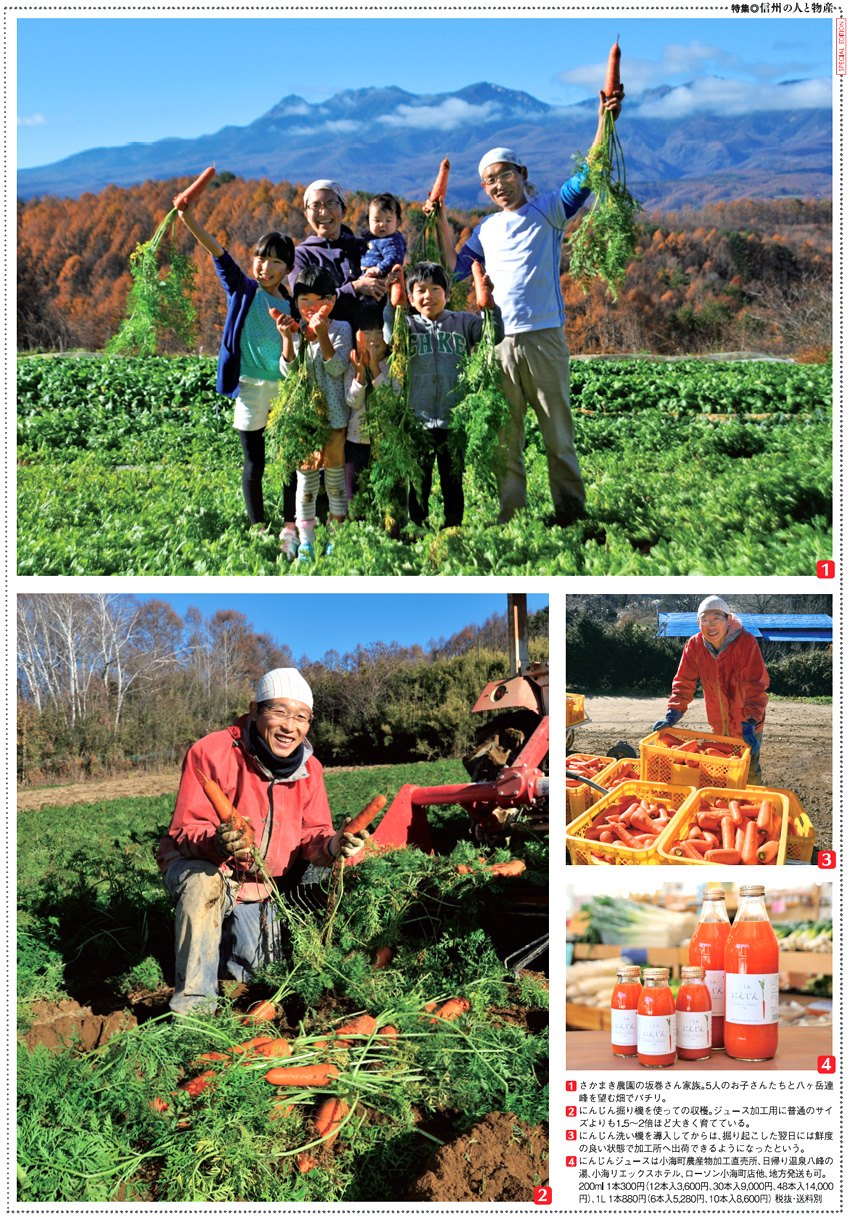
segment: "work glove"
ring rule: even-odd
[[[232,857],[241,862],[247,861],[250,857],[253,843],[253,835],[250,831],[234,828],[231,822],[227,821],[217,825],[214,836],[217,847],[222,854],[227,857]]]
[[[744,742],[750,747],[752,755],[756,756],[760,750],[761,743],[756,733],[754,724],[750,719],[742,723],[742,733]]]
[[[370,835],[368,830],[364,829],[354,835],[345,831],[347,825],[351,822],[351,818],[347,818],[340,829],[336,832],[329,845],[329,852],[332,858],[339,856],[347,859],[361,851]]]
[[[674,727],[683,717],[683,713],[674,709],[669,709],[663,719],[657,721],[652,728],[653,732],[666,728]]]

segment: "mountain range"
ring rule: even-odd
[[[468,209],[484,203],[477,168],[480,157],[493,146],[512,146],[529,166],[529,177],[542,190],[554,189],[570,174],[574,152],[586,151],[596,129],[596,102],[591,100],[564,107],[551,106],[525,93],[482,82],[450,93],[415,95],[393,86],[346,90],[317,105],[291,94],[246,127],[226,126],[214,134],[87,150],[46,166],[18,170],[18,197],[45,195],[76,197],[86,192],[97,193],[109,185],[128,186],[147,180],[197,175],[209,163],[243,177],[305,184],[321,176],[337,180],[348,190],[389,191],[411,199],[424,198],[446,153],[452,161],[449,204]],[[674,90],[663,86],[626,100],[617,128],[626,154],[629,186],[646,208],[670,208],[738,198],[829,197],[832,192],[832,115],[829,107],[796,108],[789,92],[789,107],[729,114],[700,112],[697,108],[684,117],[667,117],[664,102]]]

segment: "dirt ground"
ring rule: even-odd
[[[527,1203],[532,1201],[534,1188],[548,1183],[548,1138],[542,1126],[530,1128],[511,1114],[492,1112],[464,1134],[435,1152],[427,1161],[423,1172],[408,1190],[404,1200],[415,1202],[457,1203],[462,1202],[512,1202]]]
[[[764,786],[793,790],[817,831],[816,849],[829,849],[832,843],[832,766],[833,706],[771,701],[767,711],[761,754]],[[571,751],[604,756],[618,742],[625,741],[638,750],[639,740],[649,734],[653,725],[666,711],[666,700],[661,697],[587,697],[585,709],[592,722],[576,729]],[[710,731],[702,699],[695,699],[680,726],[699,731]]]
[[[131,797],[150,798],[165,795],[176,795],[180,779],[180,769],[159,774],[144,774],[130,775],[118,778],[54,786],[19,789],[17,793],[17,810],[37,810],[50,806],[67,806],[78,803],[91,803]],[[356,767],[332,767],[324,766],[325,773],[357,772]]]

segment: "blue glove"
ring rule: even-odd
[[[673,727],[683,718],[683,713],[674,709],[669,709],[664,718],[656,722],[652,728],[653,732],[658,731],[666,727]]]
[[[742,733],[744,742],[750,747],[752,755],[756,756],[760,750],[761,744],[755,730],[755,726],[751,721],[747,720],[742,725]]]

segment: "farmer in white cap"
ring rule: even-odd
[[[678,724],[694,697],[697,681],[702,684],[706,714],[714,734],[740,738],[751,748],[750,784],[761,784],[760,748],[768,699],[769,678],[756,638],[744,629],[740,620],[721,597],[711,596],[703,600],[697,611],[699,633],[688,639],[674,681],[666,715],[652,726],[655,731]]]
[[[248,711],[231,726],[204,736],[186,755],[172,824],[160,844],[157,857],[166,887],[175,902],[176,979],[171,1009],[180,1015],[194,1008],[215,1006],[222,964],[222,979],[243,982],[275,957],[275,939],[280,933],[269,894],[299,862],[327,868],[338,856],[349,857],[361,850],[368,833],[354,835],[333,828],[320,764],[306,738],[313,716],[313,692],[297,669],[279,668],[262,676]],[[246,833],[220,821],[203,788],[204,779],[212,779],[251,829]]]
[[[560,283],[560,261],[564,228],[590,195],[584,184],[583,167],[556,191],[539,195],[527,189],[528,171],[520,154],[511,147],[494,147],[481,157],[479,171],[483,189],[499,211],[484,218],[457,254],[443,210],[443,233],[448,262],[459,280],[469,276],[474,261],[484,264],[494,286],[494,297],[502,311],[506,336],[498,346],[505,394],[513,410],[506,436],[506,472],[500,483],[500,522],[505,522],[527,504],[524,460],[525,416],[529,405],[537,417],[546,451],[555,525],[568,526],[583,514],[586,497],[574,441],[574,426],[569,403],[569,354],[564,337],[565,309]],[[605,111],[618,117],[624,92],[620,87],[609,100],[600,91],[599,120],[593,147],[602,142]]]
[[[352,325],[352,333],[356,330],[361,298],[382,299],[386,293],[385,280],[361,275],[361,256],[366,244],[343,223],[346,207],[345,192],[339,182],[328,179],[318,179],[307,187],[304,194],[304,215],[312,231],[295,249],[294,268],[288,280],[291,290],[299,273],[307,265],[318,265],[330,270],[337,289],[337,302],[332,316]]]

